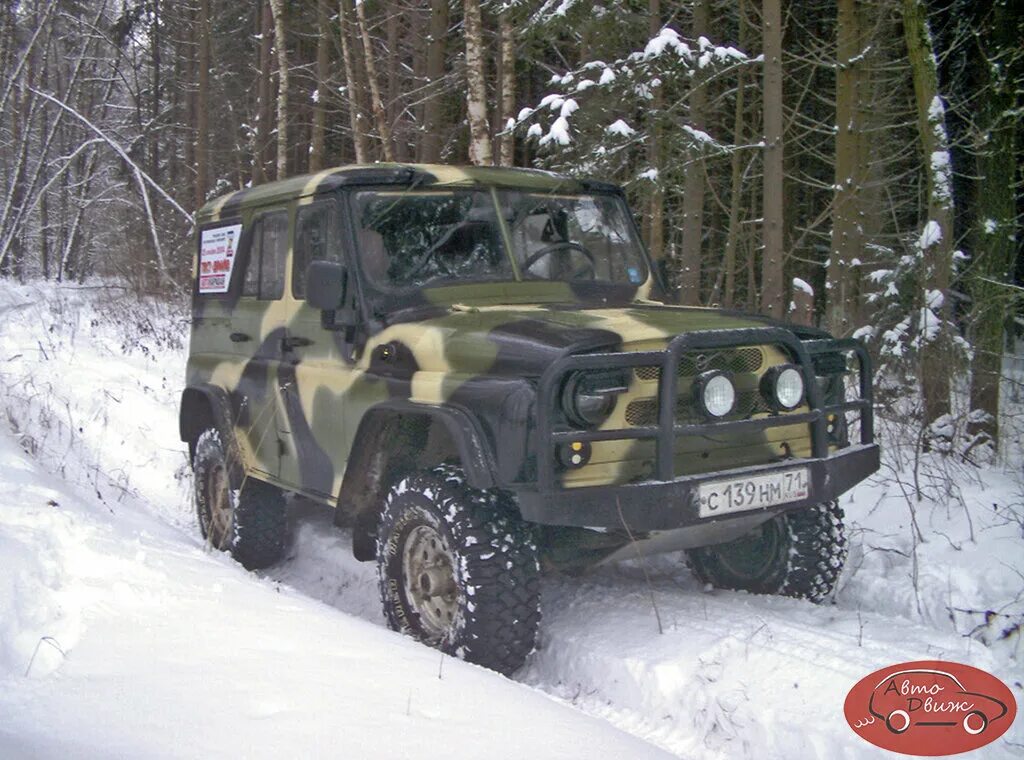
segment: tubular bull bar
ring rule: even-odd
[[[520,507],[524,517],[540,523],[571,525],[622,525],[624,506],[629,511],[631,526],[644,530],[667,529],[700,522],[692,501],[701,482],[807,465],[811,474],[812,498],[770,509],[786,509],[834,498],[877,469],[879,454],[873,431],[873,401],[870,357],[861,343],[853,339],[800,340],[791,332],[782,328],[766,327],[720,330],[678,335],[663,350],[636,352],[609,352],[559,357],[541,376],[538,391],[538,415],[536,431],[537,489],[519,492]],[[678,368],[683,352],[773,344],[787,350],[803,376],[808,412],[774,413],[764,418],[684,424],[677,423],[676,413],[679,384]],[[644,366],[659,366],[657,425],[600,430],[554,430],[557,406],[564,380],[571,372],[615,368],[634,368]],[[811,436],[811,459],[793,459],[736,470],[675,478],[676,438],[683,436],[729,435],[799,424],[809,424]],[[557,482],[555,464],[558,445],[613,440],[655,440],[656,448],[653,479],[623,485],[561,488]],[[816,380],[812,356],[828,352],[854,353],[858,359],[859,398],[826,405]],[[827,417],[857,410],[860,418],[860,443],[829,455]]]

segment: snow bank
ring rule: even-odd
[[[0,597],[6,643],[11,619],[23,624],[13,648],[4,644],[5,662],[22,669],[38,632],[54,633],[66,645],[64,635],[53,627],[62,617],[51,588],[67,579],[49,558],[67,553],[90,555],[75,572],[88,624],[61,667],[59,678],[40,679],[43,658],[60,663],[43,648],[34,666],[31,685],[9,667],[0,676],[0,714],[5,715],[0,741],[0,757],[20,756],[27,747],[41,757],[309,757],[314,756],[391,757],[512,756],[563,757],[580,752],[624,757],[657,756],[655,748],[492,673],[440,655],[396,634],[344,614],[270,581],[258,581],[221,555],[208,555],[195,541],[156,523],[144,510],[106,516],[70,495],[62,495],[61,520],[41,519],[37,507],[22,507],[13,521],[5,504],[0,540],[6,570],[13,567],[18,595]],[[9,439],[0,436],[0,478],[10,479]],[[45,474],[25,468],[16,474],[31,483],[45,483]],[[84,536],[66,526],[80,521],[90,526]],[[34,524],[31,531],[19,533],[11,524]]]
[[[74,576],[69,574],[65,547],[78,545],[84,532],[61,506],[62,495],[46,485],[37,475],[29,458],[5,434],[0,437],[0,571],[0,677],[29,675],[40,678],[56,669],[77,640],[80,623]]]

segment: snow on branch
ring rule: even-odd
[[[802,292],[810,296],[814,297],[814,290],[812,286],[804,280],[794,276],[792,283],[794,290]]]
[[[921,251],[925,251],[942,241],[943,234],[941,227],[935,220],[929,220],[926,224],[917,242],[917,248]]]
[[[717,45],[704,36],[689,40],[667,25],[640,47],[614,61],[589,60],[572,70],[550,76],[552,91],[542,96],[535,106],[521,109],[514,127],[523,129],[527,138],[547,149],[551,167],[577,173],[585,170],[614,176],[626,166],[628,149],[645,143],[653,126],[660,123],[668,154],[678,152],[680,160],[667,162],[663,169],[686,166],[686,157],[701,153],[724,155],[736,147],[718,141],[709,133],[686,123],[689,99],[680,95],[691,89],[695,74],[707,81],[752,60],[734,47]],[[657,180],[648,172],[631,173],[630,180]],[[656,99],[657,93],[666,93],[664,98]]]
[[[629,137],[635,134],[636,130],[631,127],[622,119],[618,119],[607,127],[605,131],[610,134],[617,135],[624,137]]]

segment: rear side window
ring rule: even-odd
[[[284,285],[284,271],[288,248],[288,213],[284,211],[275,211],[260,216],[254,223],[250,256],[243,283],[243,296],[253,296],[263,300],[277,300],[283,295]]]
[[[242,296],[255,297],[259,295],[259,281],[262,221],[258,220],[254,223],[249,250],[249,257],[243,281]]]
[[[305,298],[306,282],[306,273],[310,262],[320,260],[340,261],[338,214],[337,202],[331,200],[318,202],[300,208],[297,215],[292,277],[292,292],[295,298],[301,299]]]

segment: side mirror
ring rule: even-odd
[[[306,301],[315,308],[324,311],[333,311],[338,309],[344,301],[347,279],[345,268],[340,263],[328,261],[318,260],[310,263],[307,269],[306,278]]]
[[[306,302],[322,312],[324,326],[331,329],[349,327],[355,325],[355,310],[351,307],[352,300],[348,291],[349,276],[346,268],[338,262],[319,260],[309,263],[306,275]]]

